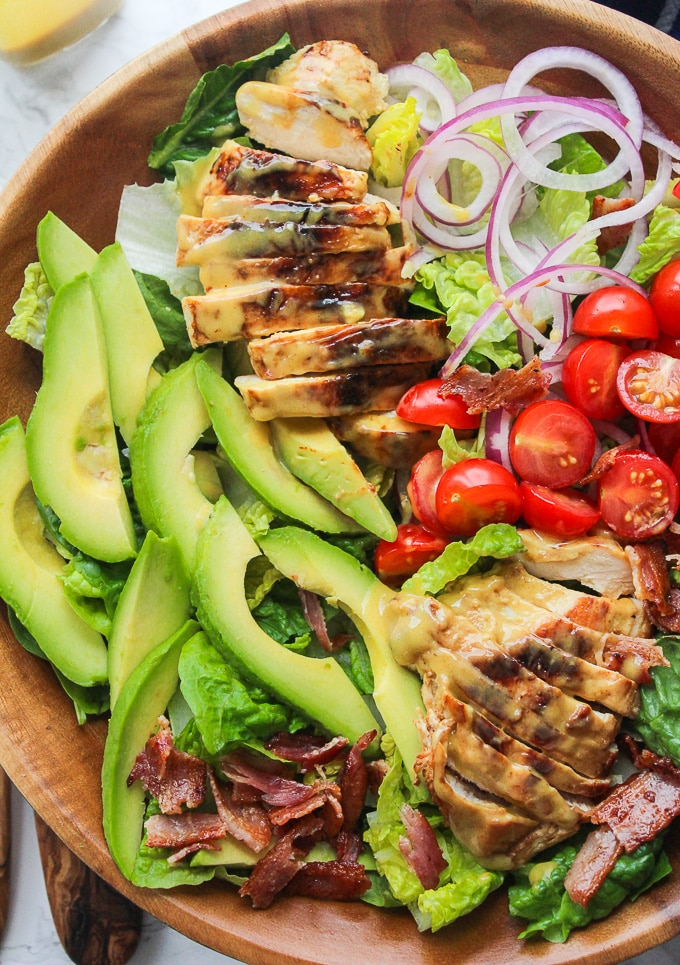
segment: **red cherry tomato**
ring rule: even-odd
[[[680,359],[680,339],[666,334],[662,332],[657,340],[652,347],[654,349],[667,355]]]
[[[616,420],[625,413],[625,409],[618,396],[616,385],[617,372],[621,363],[631,352],[627,346],[602,339],[587,339],[574,347],[567,356],[563,365],[562,380],[565,393],[569,401],[592,419],[603,420]]]
[[[435,504],[435,493],[443,472],[443,454],[440,448],[427,453],[414,464],[407,487],[408,494],[414,514],[419,521],[429,530],[442,535],[444,531],[438,519]]]
[[[680,448],[673,458],[670,463],[671,469],[680,485]]]
[[[591,466],[596,446],[596,434],[591,422],[580,410],[567,402],[548,400],[542,400],[527,407],[516,419],[511,430],[509,448],[510,456],[513,467],[522,480],[554,488],[560,488],[572,485],[588,472]]]
[[[615,339],[640,339],[649,340],[658,338],[658,322],[648,299],[638,291],[621,286],[609,286],[590,293],[579,304],[575,311],[573,321],[573,332],[591,337],[601,337]]]
[[[448,468],[443,474],[436,490],[435,502],[437,515],[441,524],[448,533],[469,536],[488,523],[499,522],[513,523],[518,519],[521,511],[521,498],[519,486],[511,473],[498,463],[482,458],[467,459]]]
[[[522,516],[530,527],[560,538],[573,539],[581,536],[588,532],[600,519],[600,510],[594,501],[573,489],[554,490],[544,486],[522,482],[520,486],[522,498]]]
[[[649,423],[647,430],[648,437],[655,454],[670,466],[676,454],[680,448],[680,421],[672,423]]]
[[[660,423],[668,423],[680,420],[680,360],[653,350],[643,350],[629,355],[620,366],[617,378],[617,391],[624,406],[633,414],[646,421]]]
[[[661,331],[674,338],[680,337],[680,259],[676,259],[665,265],[656,275],[651,286],[649,300],[658,320],[658,324]]]
[[[390,583],[409,577],[419,569],[422,565],[435,559],[440,555],[448,544],[448,540],[443,536],[430,532],[421,525],[412,523],[398,525],[396,541],[390,542],[381,539],[376,548],[375,555],[375,566],[378,576],[384,581]]]
[[[599,505],[603,521],[621,538],[642,540],[655,536],[666,530],[676,514],[680,500],[680,487],[677,479],[670,467],[659,458],[640,450],[630,450],[619,453],[612,466],[601,478],[599,484]]]
[[[445,382],[441,379],[435,378],[414,385],[406,392],[397,405],[396,412],[402,419],[423,425],[443,426],[448,425],[455,429],[477,429],[482,421],[480,415],[470,415],[467,411],[467,405],[459,395],[440,396],[439,390]]]

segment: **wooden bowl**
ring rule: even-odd
[[[187,95],[204,70],[256,53],[289,31],[296,46],[323,38],[353,40],[384,67],[441,46],[450,48],[477,85],[501,78],[518,59],[537,47],[565,43],[593,48],[623,69],[639,91],[645,110],[676,140],[680,135],[680,45],[648,26],[586,0],[256,0],[196,25],[136,60],[113,76],[69,114],[34,151],[1,196],[0,207],[0,420],[16,413],[26,419],[40,378],[40,356],[4,335],[27,263],[35,259],[35,229],[45,211],[53,210],[98,249],[113,240],[119,196],[126,182],[150,183],[146,160],[153,134],[179,116]],[[420,935],[407,911],[379,911],[361,903],[343,904],[293,898],[278,901],[270,910],[256,912],[227,885],[216,883],[164,893],[135,889],[121,877],[108,854],[101,829],[100,768],[107,724],[102,719],[78,726],[71,706],[48,667],[22,650],[11,633],[3,611],[0,626],[0,763],[37,812],[89,866],[146,910],[193,939],[219,951],[258,965],[309,963],[328,965],[420,965],[514,963],[616,962],[654,946],[680,932],[680,873],[676,873],[642,898],[559,945],[518,942],[521,923],[508,917],[505,891],[498,892],[482,908],[436,935]],[[672,860],[680,867],[680,844],[672,834],[668,842]],[[551,79],[562,91],[576,79],[563,73]],[[572,92],[594,92],[581,77]]]

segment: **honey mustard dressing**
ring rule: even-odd
[[[34,63],[79,40],[119,9],[123,0],[0,0],[0,55],[15,63],[23,65]]]

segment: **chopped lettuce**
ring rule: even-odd
[[[680,210],[661,204],[654,209],[651,217],[647,236],[638,247],[640,254],[640,259],[637,265],[630,273],[630,277],[640,284],[644,284],[652,278],[664,265],[680,255]]]
[[[447,425],[443,427],[439,442],[439,446],[443,453],[442,467],[446,469],[467,459],[485,456],[485,435],[484,422],[479,431],[472,439],[458,440],[452,427]]]
[[[392,740],[386,736],[382,744],[389,767],[379,789],[376,810],[368,814],[368,828],[364,833],[364,840],[370,847],[377,870],[385,879],[380,878],[367,867],[367,872],[373,883],[372,889],[363,896],[364,901],[384,907],[407,904],[420,931],[429,930],[436,931],[478,907],[503,881],[503,876],[483,868],[455,839],[434,807],[425,805],[425,812],[434,830],[447,863],[436,889],[425,890],[408,864],[399,847],[399,840],[406,832],[399,812],[404,802],[416,807],[423,801],[420,792],[410,784],[398,752]]]
[[[278,65],[295,51],[288,34],[284,34],[277,42],[257,55],[229,66],[224,64],[203,75],[189,96],[180,120],[164,129],[154,140],[148,163],[150,167],[161,171],[168,176],[173,177],[173,163],[179,159],[195,159],[207,153],[216,145],[243,132],[235,102],[235,92],[245,81],[263,79],[268,70]]]
[[[275,732],[297,730],[307,722],[289,708],[279,703],[261,688],[249,682],[245,683],[214,647],[204,633],[198,633],[189,640],[182,649],[179,664],[180,685],[181,691],[195,718],[195,723],[206,749],[211,756],[221,753],[231,745],[247,742],[258,743]]]
[[[641,845],[634,853],[621,855],[612,870],[586,908],[572,901],[566,892],[563,882],[580,846],[578,842],[569,844],[560,850],[554,850],[542,856],[540,862],[527,864],[514,872],[514,882],[509,889],[509,910],[511,915],[526,919],[531,923],[518,935],[521,939],[539,935],[553,943],[564,943],[573,929],[583,927],[592,921],[606,917],[626,898],[632,901],[671,871],[666,853],[662,850],[663,836],[659,836],[651,842]]]
[[[445,83],[449,89],[456,103],[458,103],[470,94],[473,89],[470,80],[460,69],[456,61],[448,50],[442,48],[430,53],[426,52],[416,57],[414,63],[429,70]]]
[[[454,580],[467,573],[483,559],[488,558],[502,559],[523,551],[524,545],[516,528],[508,523],[492,523],[482,527],[468,542],[456,541],[449,543],[437,559],[425,564],[403,584],[402,590],[416,594],[435,595],[441,592]]]
[[[378,116],[366,133],[367,138],[373,149],[373,156],[371,172],[374,178],[379,184],[389,187],[396,187],[402,184],[409,162],[422,143],[419,133],[420,114],[414,97],[408,97],[405,101],[393,104]]]
[[[42,353],[47,317],[53,293],[40,263],[35,261],[27,266],[24,273],[24,283],[19,296],[13,307],[13,315],[6,329],[8,335],[29,345]]]
[[[193,351],[187,332],[186,323],[179,299],[172,293],[167,282],[159,277],[135,271],[135,277],[165,348],[154,361],[154,367],[162,373],[176,367],[189,358]]]
[[[605,168],[606,162],[597,150],[580,134],[573,133],[560,139],[561,157],[548,165],[552,169],[571,173],[586,174],[595,173]],[[623,180],[611,184],[591,193],[609,197],[618,197],[624,186]],[[592,200],[591,194],[587,197]]]
[[[650,668],[651,683],[640,686],[640,711],[636,720],[636,726],[647,747],[659,755],[669,757],[680,767],[680,636],[664,636],[657,641],[670,665]]]
[[[86,622],[103,635],[108,637],[119,597],[130,571],[131,565],[129,561],[118,563],[104,563],[78,552],[65,567],[63,579],[64,592],[72,607]]]

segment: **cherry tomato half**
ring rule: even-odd
[[[650,347],[658,351],[676,358],[680,359],[680,338],[676,338],[662,332],[654,344]]]
[[[407,486],[407,490],[414,515],[428,530],[443,535],[444,531],[438,519],[435,504],[435,494],[439,481],[443,474],[443,453],[440,448],[427,453],[414,464]]]
[[[648,437],[655,454],[670,466],[674,458],[680,447],[680,421],[672,423],[650,423],[647,431]]]
[[[600,519],[600,510],[593,500],[571,488],[554,490],[544,486],[521,482],[520,487],[522,498],[522,514],[526,523],[532,528],[565,539],[574,539],[587,533]]]
[[[680,337],[680,259],[675,259],[667,264],[658,272],[653,281],[650,290],[650,303],[657,317],[659,328],[666,334],[675,338]]]
[[[448,540],[443,536],[430,532],[421,525],[414,523],[398,525],[396,541],[390,542],[381,539],[375,550],[375,566],[378,576],[384,581],[390,583],[409,577],[419,569],[422,565],[435,559],[440,555],[448,544]]]
[[[615,339],[638,339],[649,340],[658,338],[658,322],[648,299],[639,291],[621,286],[609,286],[590,293],[579,304],[574,312],[573,329],[575,333],[593,337],[601,337]]]
[[[626,412],[617,392],[616,383],[618,370],[621,363],[631,352],[627,346],[602,339],[586,339],[571,350],[565,360],[562,372],[562,380],[565,394],[570,402],[592,419],[603,420],[616,420]]]
[[[499,522],[513,523],[520,517],[522,503],[519,486],[511,473],[498,463],[482,458],[471,458],[456,464],[445,470],[437,487],[435,499],[437,515],[441,524],[448,533],[469,536],[488,523]]]
[[[513,467],[522,480],[554,488],[560,488],[574,484],[590,470],[596,446],[596,434],[591,422],[579,409],[567,402],[548,400],[541,400],[530,405],[517,417],[511,430],[509,447],[510,457]]]
[[[675,516],[680,500],[680,486],[674,473],[669,466],[660,459],[641,450],[628,450],[619,454],[611,467],[599,481],[599,505],[603,521],[621,538],[643,540],[659,534],[667,528]]]
[[[617,391],[622,402],[629,411],[640,418],[649,422],[664,423],[680,421],[680,360],[654,350],[643,350],[629,355],[620,366],[617,378]]]
[[[448,425],[455,429],[477,429],[480,425],[481,419],[480,415],[470,415],[467,411],[467,405],[459,395],[439,396],[439,390],[444,383],[442,379],[434,378],[417,384],[408,389],[397,405],[396,412],[402,419],[423,425],[443,426]]]

